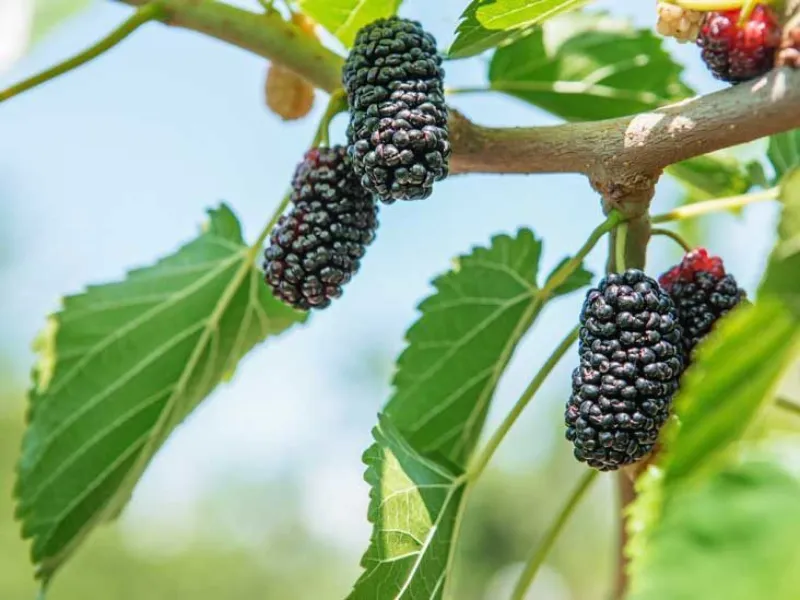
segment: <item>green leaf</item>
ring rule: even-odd
[[[800,317],[800,167],[785,176],[781,185],[781,199],[783,203],[783,209],[778,231],[778,240],[771,256],[760,290],[760,294],[778,297],[793,311],[796,317]]]
[[[377,19],[395,15],[402,0],[299,0],[299,6],[304,13],[320,24],[342,42],[347,48],[351,47],[359,29]]]
[[[28,426],[19,464],[16,494],[18,499],[17,516],[22,522],[24,538],[33,538],[32,558],[41,576],[47,581],[97,523],[118,513],[152,457],[175,427],[202,401],[249,350],[270,335],[274,335],[303,320],[303,315],[286,307],[272,297],[252,261],[259,249],[245,246],[236,216],[224,205],[210,213],[210,221],[203,234],[153,266],[133,271],[121,282],[89,287],[85,293],[63,299],[63,309],[49,319],[47,331],[38,341],[40,360],[33,374]]]
[[[582,265],[577,269],[560,285],[552,289],[552,297],[566,295],[589,285],[593,278],[593,273],[587,270]],[[557,273],[572,259],[565,257],[551,272],[546,279],[545,288],[552,288],[552,282]]]
[[[380,424],[372,431],[376,443],[363,455],[367,470],[365,479],[371,485],[369,519],[374,526],[370,547],[362,560],[365,571],[350,596],[350,600],[384,598],[442,599],[447,570],[446,565],[457,522],[466,484],[462,472],[455,472],[417,453],[387,418],[380,418]]]
[[[395,393],[383,411],[403,433],[415,449],[425,455],[437,455],[463,468],[478,440],[495,387],[519,340],[536,318],[552,292],[541,290],[536,283],[542,244],[530,230],[522,229],[515,238],[503,235],[495,237],[490,248],[477,248],[470,255],[459,258],[453,270],[432,282],[438,292],[422,302],[419,308],[423,316],[407,332],[408,346],[398,359],[394,382]]]
[[[446,581],[454,520],[459,511],[463,488],[461,476],[477,445],[496,386],[514,351],[548,299],[575,290],[591,276],[581,268],[557,289],[536,286],[542,244],[530,230],[522,229],[515,238],[503,235],[494,238],[490,248],[478,248],[458,259],[452,271],[433,280],[436,293],[420,303],[421,318],[407,332],[408,345],[398,360],[394,395],[387,404],[375,436],[377,443],[364,455],[368,468],[366,477],[372,488],[370,519],[374,526],[371,545],[362,562],[365,572],[355,585],[351,598],[411,598],[422,600],[440,598]],[[402,495],[389,496],[393,490],[402,490]]]
[[[692,90],[680,81],[682,69],[662,47],[662,39],[649,30],[635,30],[629,22],[601,14],[582,14],[576,13],[550,21],[530,35],[497,50],[490,64],[489,77],[492,89],[509,94],[568,120],[595,120],[632,114],[652,109],[691,96]]]
[[[672,600],[680,598],[702,598],[706,600],[751,600],[757,598],[776,600],[796,600],[800,586],[800,546],[796,543],[800,534],[800,482],[773,462],[753,461],[725,468],[693,486],[680,489],[665,505],[662,518],[651,533],[647,550],[634,571],[628,600]]]
[[[675,485],[694,476],[715,465],[729,447],[741,438],[766,401],[770,399],[783,374],[796,356],[800,337],[800,322],[793,319],[782,303],[764,297],[755,305],[741,306],[723,319],[704,343],[698,347],[698,355],[684,376],[674,409],[681,424],[671,426],[664,435],[665,452],[660,463],[664,471],[665,486]]]
[[[528,34],[534,27],[559,14],[580,8],[590,0],[472,0],[462,15],[456,33],[456,37],[448,52],[449,58],[464,58],[478,54],[489,49],[512,41]]]
[[[730,154],[720,153],[713,153],[687,160],[667,167],[666,172],[677,180],[686,190],[685,204],[723,197],[739,195],[746,193],[756,184],[753,180],[754,168],[749,166]]]
[[[768,156],[776,172],[776,181],[778,181],[792,169],[800,167],[800,128],[786,132],[771,136],[769,141]]]
[[[788,200],[779,229],[779,239],[760,289],[757,304],[740,306],[720,322],[708,339],[700,345],[694,362],[684,375],[674,409],[677,419],[671,422],[662,435],[662,448],[655,468],[650,468],[637,484],[638,497],[631,509],[628,527],[631,541],[625,551],[632,560],[631,573],[638,574],[649,559],[650,546],[663,514],[677,496],[694,487],[728,467],[743,446],[742,442],[767,403],[773,400],[786,374],[800,358],[800,316],[797,312],[800,295],[796,249],[800,225],[800,202],[792,195],[798,191],[793,176],[786,179],[784,202]]]

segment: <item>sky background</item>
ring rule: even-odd
[[[150,24],[88,66],[0,106],[0,216],[8,267],[1,274],[0,349],[11,357],[21,386],[34,360],[28,346],[62,295],[79,292],[85,284],[119,279],[128,269],[149,264],[196,235],[206,209],[224,200],[236,211],[250,240],[269,218],[313,134],[326,97],[318,97],[313,114],[299,123],[285,124],[265,109],[262,92],[267,63],[261,58],[194,33]],[[243,361],[233,382],[222,386],[175,433],[146,474],[122,523],[134,543],[166,551],[165,538],[176,544],[197,526],[199,500],[210,490],[231,480],[269,481],[289,472],[300,478],[305,517],[316,531],[356,557],[365,547],[369,532],[365,516],[368,497],[361,460],[377,411],[389,396],[392,360],[403,348],[403,333],[416,317],[416,305],[431,292],[430,279],[449,268],[452,257],[487,243],[492,235],[528,226],[545,240],[543,272],[577,249],[602,216],[599,199],[582,176],[469,176],[456,176],[438,184],[430,200],[382,207],[380,229],[358,275],[331,309],[313,315],[309,323],[263,345]],[[507,467],[524,470],[553,451],[569,452],[559,423],[572,361],[565,359],[540,394],[553,402],[533,402],[499,454]],[[499,388],[487,430],[491,430],[574,321],[581,302],[580,292],[550,306],[520,348]],[[712,250],[722,255],[747,291],[755,289],[772,236],[775,207],[757,204],[741,218],[718,217]],[[103,1],[57,30],[0,79],[0,88],[53,64],[100,38],[130,14],[130,8]],[[556,123],[553,118],[517,100],[488,94],[454,97],[449,102],[483,125],[531,125]],[[464,2],[405,0],[400,14],[423,19],[443,48],[448,46]],[[484,83],[487,57],[446,64],[449,87]],[[676,56],[687,64],[687,81],[702,93],[721,87],[703,71],[693,46],[676,46]],[[632,16],[642,25],[652,26],[652,1],[596,2]],[[677,257],[672,244],[662,238],[654,241],[648,259],[654,275]],[[667,210],[678,199],[678,187],[666,180],[659,185],[653,211]],[[136,537],[140,520],[160,523],[163,539]],[[590,256],[589,267],[602,272],[605,247]],[[335,120],[332,139],[344,142],[344,116]]]

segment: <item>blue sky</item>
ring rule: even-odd
[[[2,346],[12,354],[22,378],[34,360],[27,346],[63,294],[77,292],[86,284],[118,279],[128,268],[148,264],[195,235],[207,207],[225,199],[240,217],[251,238],[269,217],[312,135],[325,100],[319,97],[312,116],[297,124],[284,124],[266,111],[261,97],[266,64],[261,58],[196,34],[152,24],[83,69],[0,106],[0,210],[12,264],[3,277]],[[227,473],[262,480],[293,469],[305,484],[308,518],[315,527],[357,551],[366,539],[366,492],[360,459],[377,411],[389,394],[390,363],[383,384],[361,376],[364,363],[395,356],[403,348],[403,333],[415,317],[418,302],[430,293],[429,279],[448,268],[451,258],[499,233],[529,226],[545,239],[544,268],[577,249],[601,217],[599,201],[581,176],[458,176],[442,182],[427,202],[395,204],[382,210],[379,235],[343,298],[303,327],[261,347],[243,362],[233,383],[222,386],[181,428],[156,460],[136,494],[126,522],[134,528],[138,518],[156,519],[154,508],[175,507],[160,518],[179,529],[199,497]],[[770,241],[775,208],[761,205],[748,210],[744,219],[722,217],[711,248],[722,255],[748,291],[756,285]],[[52,64],[100,37],[131,13],[128,7],[102,2],[54,33],[0,80],[1,87]],[[507,465],[531,463],[562,443],[558,407],[572,364],[565,360],[540,395],[554,402],[533,403],[502,452]],[[581,293],[550,306],[521,348],[499,389],[490,424],[515,400],[548,351],[576,319]],[[452,104],[479,122],[492,125],[530,125],[556,122],[550,117],[513,99],[486,95],[454,98]],[[405,1],[402,14],[424,20],[443,46],[448,45],[463,2]],[[484,80],[486,57],[448,64],[448,85],[477,84]],[[689,82],[704,92],[720,87],[703,72],[692,46],[681,46],[676,56],[687,62]],[[652,22],[652,1],[598,2],[633,15],[642,25]],[[665,268],[676,255],[667,241],[656,240],[649,256],[653,273]],[[678,197],[674,183],[662,182],[653,209],[666,210]],[[595,273],[603,270],[603,248],[589,258]],[[344,122],[336,120],[334,139],[343,140]]]

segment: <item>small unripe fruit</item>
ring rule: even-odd
[[[682,43],[691,42],[695,42],[699,34],[704,15],[704,13],[694,10],[685,9],[666,0],[657,2],[657,17],[656,29],[658,33],[666,37],[671,37]]]

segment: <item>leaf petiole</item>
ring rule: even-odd
[[[741,8],[751,0],[667,0],[671,3],[688,10],[692,10],[702,12],[736,10]]]
[[[654,228],[650,231],[652,236],[662,236],[670,238],[682,247],[684,251],[688,253],[692,250],[692,246],[681,236],[677,233],[667,229],[663,228]]]
[[[703,215],[742,207],[754,203],[774,200],[778,198],[780,191],[779,187],[774,187],[759,192],[735,196],[691,204],[651,217],[651,223],[656,224],[678,221]]]

